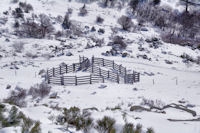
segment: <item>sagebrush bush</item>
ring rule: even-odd
[[[154,128],[147,128],[147,129],[146,133],[155,133],[153,129]]]
[[[24,49],[24,43],[22,42],[13,42],[15,43],[11,46],[13,47],[15,52],[21,53]]]
[[[104,116],[101,120],[97,120],[97,124],[95,128],[101,133],[106,133],[115,132],[114,123],[115,125],[115,120],[114,119],[107,116]]]
[[[51,89],[51,85],[50,87],[47,83],[43,82],[40,84],[36,84],[36,85],[31,87],[28,92],[28,95],[30,95],[34,98],[41,97],[39,98],[44,98],[44,97],[49,95]]]
[[[83,8],[82,6],[79,10],[79,15],[82,16],[86,16],[88,12],[86,8],[86,5],[84,3]]]
[[[125,49],[127,46],[128,45],[124,42],[124,38],[120,36],[114,36],[113,38],[113,42],[114,44],[118,44],[119,45],[121,49]]]
[[[65,107],[64,112],[64,118],[67,123],[75,127],[77,131],[78,130],[83,130],[85,132],[89,131],[90,127],[91,128],[93,120],[90,116],[90,113],[86,111],[81,112],[79,108],[75,107],[71,107],[70,109],[66,109]]]
[[[122,26],[122,29],[128,31],[132,26],[133,28],[133,23],[131,19],[131,18],[128,17],[123,15],[124,16],[122,16],[118,19],[118,23]]]
[[[123,129],[122,133],[134,133],[134,125],[131,123],[126,123],[123,127]]]
[[[22,89],[21,90],[15,91],[11,91],[10,95],[5,99],[4,100],[5,103],[7,103],[15,105],[21,107],[25,107],[26,106],[26,102],[25,99],[27,95],[26,90]]]

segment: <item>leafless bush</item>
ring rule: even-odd
[[[120,48],[125,49],[127,46],[128,45],[124,42],[123,37],[119,36],[115,36],[113,39],[113,43],[115,44],[119,44],[120,46]]]
[[[51,85],[50,87],[47,83],[43,82],[44,83],[38,84],[36,85],[31,87],[28,92],[28,95],[30,95],[34,98],[41,97],[39,98],[43,98],[48,95],[49,95],[51,89]]]
[[[79,14],[81,16],[86,16],[88,12],[86,8],[86,5],[84,3],[83,7],[82,7],[78,10],[80,11]]]
[[[157,100],[152,100],[144,98],[143,97],[141,104],[141,105],[145,105],[151,107],[156,107],[161,108],[165,106],[165,103],[160,100],[155,99]]]
[[[21,53],[24,49],[24,43],[22,42],[16,42],[12,45],[15,51],[16,52]]]
[[[124,30],[128,31],[133,25],[133,23],[131,19],[131,18],[128,17],[123,15],[124,16],[122,16],[118,19],[118,23],[122,26],[123,30]]]
[[[24,37],[42,38],[46,37],[46,35],[48,35],[54,32],[54,28],[49,17],[48,16],[44,14],[40,14],[39,17],[39,23],[34,22],[34,19],[28,19],[23,22],[20,26],[18,30],[16,31],[17,33],[17,35]]]
[[[69,18],[69,14],[67,13],[64,18],[63,24],[62,25],[64,29],[69,29],[71,25],[72,24],[70,19]]]
[[[8,98],[4,99],[4,102],[15,105],[21,107],[25,107],[26,105],[25,99],[27,95],[26,90],[22,89],[21,89],[17,91],[11,91],[11,92]]]
[[[72,14],[73,13],[73,9],[72,8],[68,8],[68,12],[67,10],[68,14]]]

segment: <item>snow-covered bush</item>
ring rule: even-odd
[[[99,23],[103,23],[104,19],[102,17],[98,16],[97,15],[96,22]]]
[[[131,18],[128,17],[123,15],[124,16],[122,16],[118,19],[118,23],[122,26],[122,29],[127,31],[133,26],[133,22],[132,22]]]
[[[11,46],[13,47],[15,52],[21,53],[24,49],[24,43],[22,42],[13,42],[15,43]]]
[[[73,126],[75,126],[76,130],[83,130],[84,132],[88,132],[90,129],[92,125],[93,119],[89,116],[92,114],[88,113],[90,112],[84,111],[81,112],[79,108],[75,107],[72,107],[69,109],[64,108],[64,118],[68,124],[69,124]]]
[[[11,109],[7,109],[5,105],[1,104],[0,105],[0,128],[9,127],[14,127],[19,126],[23,127],[21,129],[21,133],[41,133],[40,122],[38,121],[34,121],[31,119],[27,117],[14,106],[13,105]],[[8,115],[3,115],[3,114],[6,110],[8,113]]]
[[[5,103],[7,103],[15,105],[21,107],[25,107],[26,106],[26,102],[25,99],[27,95],[26,90],[22,89],[21,89],[17,91],[11,91],[10,95],[5,99],[4,100]]]
[[[47,83],[43,82],[40,84],[36,84],[36,85],[31,87],[28,92],[28,95],[30,95],[34,98],[41,97],[39,98],[43,98],[48,95],[49,95],[51,89],[51,85],[50,87]]]
[[[101,133],[115,133],[115,127],[114,129],[115,120],[114,119],[107,116],[104,116],[101,120],[97,120],[97,124],[95,128]]]
[[[18,30],[16,30],[18,36],[27,37],[39,38],[43,38],[52,33],[53,33],[54,29],[54,28],[49,17],[48,16],[44,14],[40,14],[39,17],[39,22],[32,21],[34,20],[32,19],[28,19],[23,22],[20,26]]]
[[[79,15],[82,16],[86,16],[88,12],[86,8],[86,5],[84,3],[83,8],[82,6],[79,10]]]

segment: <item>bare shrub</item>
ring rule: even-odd
[[[18,30],[16,31],[17,33],[17,35],[24,37],[42,38],[46,37],[46,35],[48,35],[52,33],[53,33],[54,29],[54,28],[49,17],[48,16],[44,14],[40,14],[39,17],[39,23],[34,22],[34,19],[28,19],[23,22],[20,26]]]
[[[102,17],[98,16],[97,15],[96,22],[99,23],[103,23],[104,19]]]
[[[82,6],[79,10],[79,15],[82,16],[86,16],[88,12],[86,8],[86,5],[84,3],[83,8]]]
[[[67,13],[70,14],[74,13],[73,12],[73,9],[72,8],[68,8],[68,9]]]
[[[70,19],[69,18],[69,14],[67,13],[64,18],[64,20],[62,24],[63,28],[65,29],[69,29],[71,27],[71,23],[72,24]]]
[[[4,99],[4,102],[15,105],[21,107],[25,107],[26,105],[25,99],[27,95],[26,90],[22,89],[21,90],[15,91],[11,91],[11,92],[8,98]]]
[[[40,84],[36,84],[36,85],[31,87],[28,92],[28,95],[30,95],[34,98],[41,97],[39,98],[43,98],[48,95],[49,95],[51,89],[51,85],[50,87],[47,83],[43,82]]]
[[[118,19],[118,23],[122,26],[122,29],[127,31],[133,26],[133,22],[132,22],[131,18],[128,17],[123,15],[124,16],[122,16]]]
[[[124,49],[128,46],[127,45],[124,41],[124,38],[120,36],[116,36],[114,37],[113,38],[113,42],[114,44],[118,44],[120,48],[120,49]]]
[[[40,20],[40,28],[42,37],[43,37],[47,36],[45,35],[51,33],[54,31],[54,28],[51,22],[51,19],[49,18],[50,17],[44,14],[40,14],[39,16]]]
[[[12,45],[13,47],[15,52],[21,53],[24,49],[24,43],[22,42],[16,42]]]
[[[165,106],[165,103],[160,100],[155,99],[157,100],[152,100],[144,98],[143,97],[141,104],[141,105],[145,105],[151,107],[149,108],[154,107],[161,108]]]

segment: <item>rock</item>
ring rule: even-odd
[[[193,104],[187,104],[186,106],[190,108],[194,108],[196,106]]]
[[[168,60],[165,60],[165,63],[168,64],[173,64],[173,62]]]
[[[160,52],[163,54],[167,54],[167,52],[165,51]]]
[[[147,31],[149,30],[145,27],[143,27],[142,26],[141,31]]]
[[[107,87],[107,85],[102,85],[104,84],[101,85],[97,88],[102,89],[103,89]]]
[[[20,91],[23,89],[17,85],[15,88],[15,90]]]
[[[6,88],[6,89],[10,89],[11,87],[12,86],[8,84]]]
[[[132,106],[130,109],[130,111],[142,112],[143,111],[152,111],[149,109],[145,108],[141,106]]]
[[[66,52],[66,56],[71,56],[74,55],[70,52]]]
[[[95,95],[96,93],[97,92],[93,92],[92,94],[91,92],[91,95]]]
[[[10,41],[7,37],[5,40],[6,42],[10,42]]]
[[[128,53],[122,53],[122,57],[127,57]]]
[[[55,92],[49,95],[51,96],[49,98],[53,99],[57,98],[57,92]]]
[[[138,91],[138,89],[137,88],[133,88],[134,91]]]

